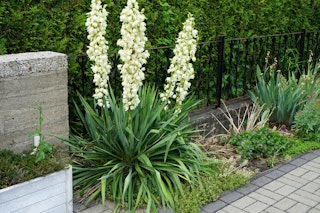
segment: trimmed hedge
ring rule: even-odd
[[[215,40],[221,33],[229,37],[246,37],[250,36],[299,31],[303,28],[314,31],[320,24],[320,0],[275,0],[271,1],[255,0],[217,0],[213,1],[203,0],[156,0],[152,1],[146,0],[139,0],[140,7],[145,9],[145,14],[147,18],[147,36],[149,40],[148,46],[173,45],[176,36],[186,18],[188,12],[194,13],[201,41]],[[87,44],[85,23],[86,15],[90,8],[90,0],[25,0],[21,1],[0,1],[0,54],[33,51],[48,50],[72,54],[78,54],[84,52]],[[103,0],[104,3],[108,3],[107,9],[109,13],[108,20],[108,33],[111,50],[116,48],[116,42],[120,35],[120,29],[119,14],[126,3],[126,0],[109,1]]]

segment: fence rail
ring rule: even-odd
[[[320,31],[315,31],[309,32],[304,29],[300,32],[243,38],[227,39],[222,35],[216,41],[202,42],[199,43],[196,55],[197,60],[194,64],[196,74],[192,84],[191,91],[195,93],[199,99],[204,100],[204,106],[219,106],[221,99],[225,99],[244,95],[253,85],[255,81],[255,74],[256,66],[265,67],[265,59],[268,51],[272,59],[277,57],[278,67],[285,75],[287,70],[288,66],[293,66],[299,62],[300,70],[304,68],[309,57],[309,52],[313,51],[313,61],[319,60],[320,56]],[[163,47],[149,48],[150,57],[147,62],[145,75],[148,82],[153,82],[162,90],[167,74],[167,70],[170,64],[170,60],[173,56],[173,46],[165,46]],[[81,82],[77,82],[75,77],[70,80],[69,84],[73,91],[77,90],[84,95],[91,96],[93,92],[92,73],[90,73],[90,64],[87,56],[85,54],[74,57],[70,56],[69,60],[77,65],[77,69],[81,69]],[[118,53],[112,52],[108,55],[113,68],[110,77],[110,83],[116,94],[120,94],[121,88],[121,81],[119,72],[116,66],[121,62]]]

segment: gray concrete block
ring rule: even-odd
[[[243,194],[240,193],[236,191],[228,191],[230,192],[223,193],[219,199],[220,200],[227,203],[231,203],[237,200],[242,197],[243,197]]]
[[[273,171],[267,174],[266,173],[266,177],[273,179],[276,179],[284,175],[285,173],[279,170],[273,170]]]
[[[284,197],[286,198],[284,198],[278,202],[273,205],[275,207],[280,210],[283,210],[284,211],[290,208],[294,205],[297,204],[297,201],[291,199]]]
[[[310,207],[306,205],[299,203],[298,203],[286,211],[289,213],[296,213],[300,212],[298,213],[303,213],[308,212],[309,209],[310,211]]]
[[[246,195],[258,189],[259,188],[258,186],[253,184],[248,184],[250,185],[247,185],[243,187],[236,189],[236,191],[244,195]]]
[[[286,164],[284,165],[279,167],[278,170],[282,171],[283,172],[287,173],[297,168],[297,166],[295,165],[290,164]]]
[[[203,211],[207,213],[212,213],[216,212],[221,209],[227,205],[227,203],[220,200],[216,200],[218,201],[212,202],[202,207],[202,211]]]
[[[29,53],[6,55],[0,56],[0,148],[6,148],[11,149],[16,152],[31,148],[33,144],[33,139],[28,137],[29,134],[34,132],[38,124],[38,112],[36,108],[40,105],[42,106],[44,119],[42,128],[42,132],[46,137],[48,142],[55,144],[61,143],[50,134],[62,135],[68,137],[69,130],[68,113],[68,83],[67,60],[67,56],[63,54],[51,52],[38,52],[36,53]]]
[[[259,186],[263,186],[272,181],[273,181],[273,179],[269,177],[265,176],[262,176],[258,178],[252,180],[251,183],[252,184]]]

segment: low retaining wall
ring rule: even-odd
[[[3,213],[9,213],[13,212],[18,213],[33,213],[37,212],[50,213],[73,213],[72,186],[72,168],[70,165],[69,168],[64,170],[53,173],[44,177],[37,178],[20,184],[14,185],[4,189],[0,189],[0,211]]]
[[[0,56],[0,149],[6,148],[18,152],[32,147],[34,140],[27,135],[33,132],[38,125],[38,120],[39,114],[37,108],[40,104],[42,106],[44,119],[43,121],[42,132],[49,143],[61,144],[61,142],[54,138],[52,134],[58,135],[62,137],[68,137],[69,128],[68,119],[68,97],[67,58],[64,54],[52,52],[37,52],[33,53],[27,53],[6,55]]]
[[[252,105],[252,101],[247,97],[238,97],[240,98],[231,99],[225,102],[227,108],[226,110],[222,103],[220,109],[212,107],[208,107],[200,109],[193,111],[190,115],[192,124],[198,129],[204,130],[201,135],[208,137],[215,135],[221,134],[225,134],[227,132],[223,128],[217,121],[214,117],[215,116],[225,127],[229,129],[230,123],[227,119],[222,112],[227,114],[227,110],[228,110],[235,122],[237,122],[237,117],[236,112],[240,111],[242,117],[246,105]]]

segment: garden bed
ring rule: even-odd
[[[69,213],[73,212],[72,193],[73,193],[72,184],[72,166],[68,166],[67,168],[57,172],[52,173],[43,177],[36,178],[31,180],[8,187],[0,190],[0,206],[1,212],[50,212]]]

